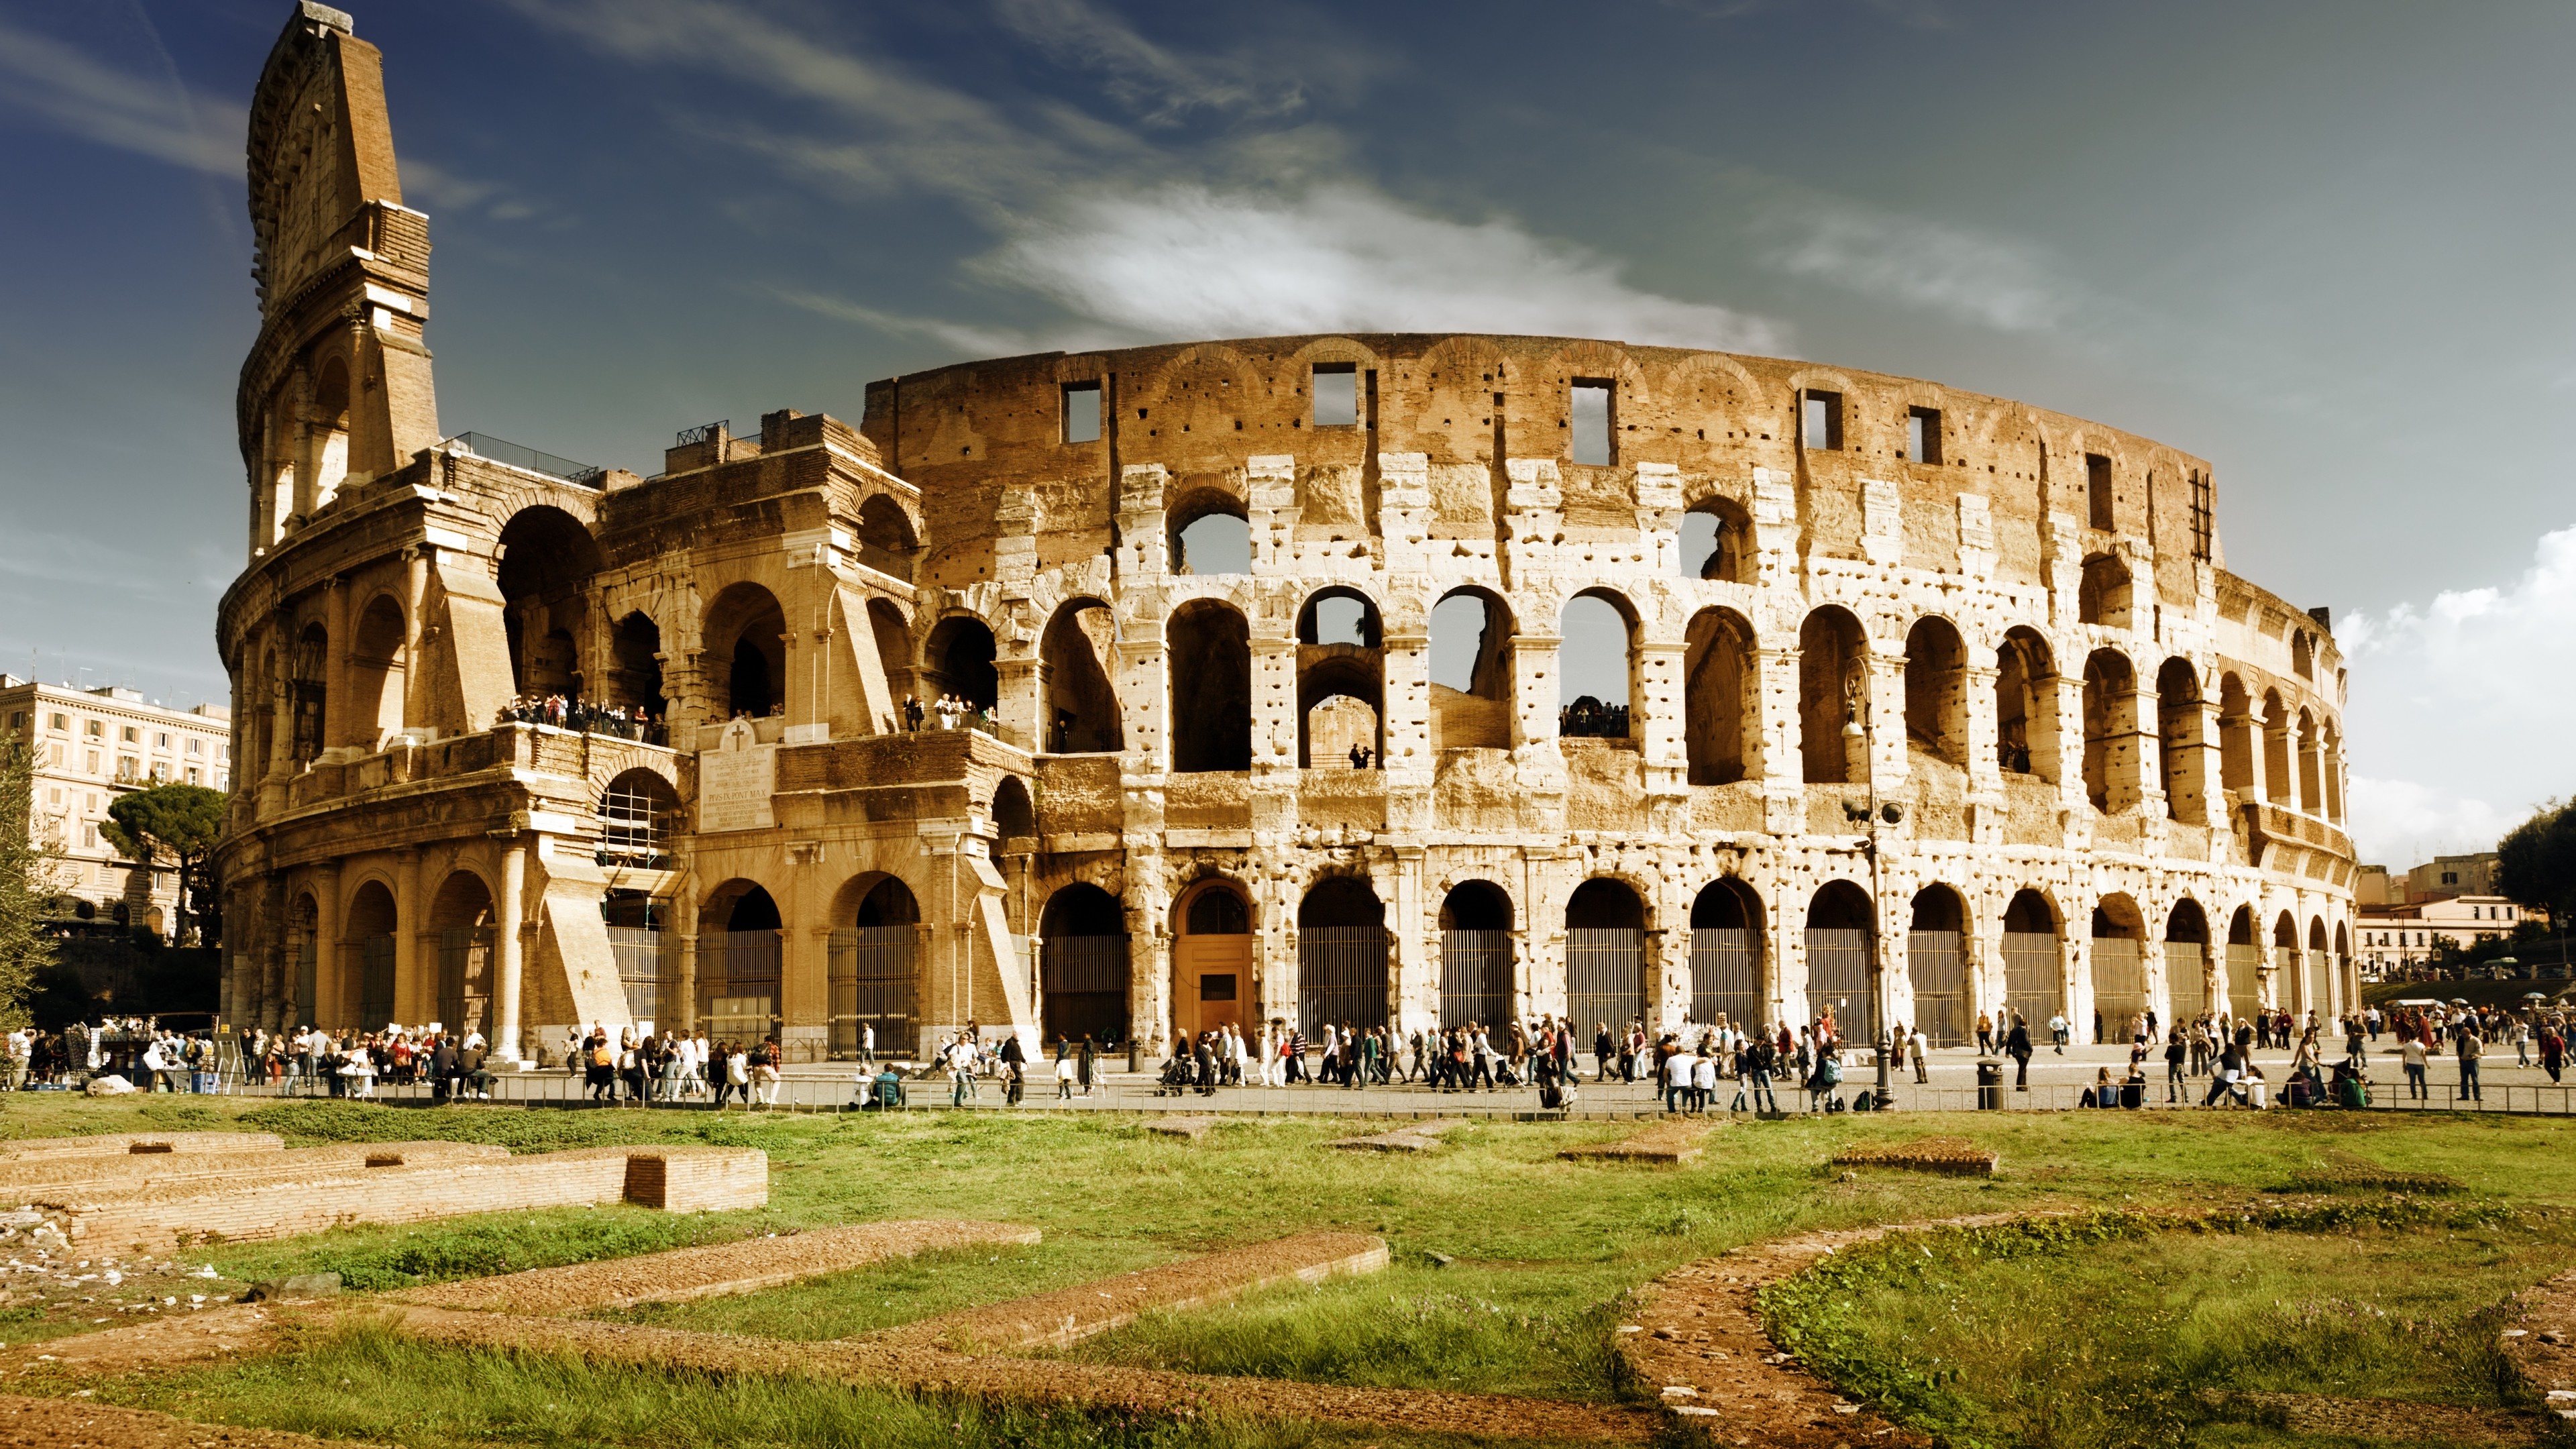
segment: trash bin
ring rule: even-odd
[[[1982,1057],[1976,1062],[1977,1110],[2001,1111],[2004,1105],[2003,1066],[1999,1060],[1991,1057]]]

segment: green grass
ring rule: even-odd
[[[931,1254],[747,1296],[647,1305],[595,1314],[602,1320],[802,1341],[846,1338],[955,1310],[1061,1288],[1169,1261],[1178,1255],[1132,1240],[1061,1234],[1033,1246],[1009,1245]]]
[[[2227,1231],[2178,1231],[2133,1213],[2108,1213],[1908,1236],[1839,1254],[1763,1295],[1773,1334],[1820,1375],[1959,1449],[2012,1445],[2341,1444],[2262,1425],[2222,1400],[2229,1393],[2284,1393],[2486,1407],[2505,1405],[2496,1341],[2505,1297],[2562,1269],[2576,1240],[2576,1221],[2555,1213],[2393,1200],[2277,1210]]]

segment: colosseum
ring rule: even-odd
[[[1155,1047],[1216,1022],[1624,1021],[1907,1021],[1956,1043],[1982,1010],[2105,1023],[2267,1003],[2331,1014],[2354,999],[2340,717],[2345,674],[2326,620],[2226,571],[2209,462],[2111,427],[1933,383],[1814,364],[1595,340],[1485,335],[1281,336],[965,363],[874,383],[857,424],[791,409],[681,430],[651,478],[441,429],[426,344],[428,219],[403,204],[376,54],[337,11],[302,3],[259,80],[248,150],[264,322],[239,383],[239,437],[251,484],[249,564],[220,605],[241,766],[224,853],[228,1016],[249,1024],[473,1024],[527,1057],[577,1023],[699,1025],[738,1039],[775,1031],[793,1060],[912,1048],[962,1026]],[[1566,638],[1589,639],[1581,665],[1620,684],[1568,699]]]

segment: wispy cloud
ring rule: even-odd
[[[1868,296],[1940,314],[2008,334],[2060,333],[2076,324],[2091,305],[2082,288],[2058,272],[2037,249],[2027,244],[1808,190],[1774,178],[1739,176],[1757,201],[1752,232],[1766,264],[1792,275],[1816,279]]]
[[[177,83],[103,65],[70,44],[0,23],[0,108],[16,110],[71,135],[188,169],[237,179],[243,174],[247,111],[241,104],[193,95]]]
[[[974,356],[991,357],[1041,350],[1046,344],[1025,334],[885,311],[829,294],[777,286],[764,286],[753,289],[761,295],[812,314],[867,327],[887,334],[929,337]]]
[[[1109,96],[1153,124],[1170,124],[1201,110],[1259,116],[1280,116],[1302,109],[1306,95],[1294,72],[1281,69],[1272,58],[1182,56],[1149,40],[1119,18],[1081,0],[998,0],[996,11],[1005,24],[1060,63],[1104,74]]]
[[[1465,330],[1614,337],[1641,342],[1772,351],[1786,343],[1781,325],[1724,307],[1661,296],[1627,284],[1614,261],[1567,242],[1538,237],[1509,219],[1461,223],[1412,209],[1368,187],[1319,185],[1299,195],[1215,191],[1195,185],[1171,185],[1137,193],[1076,199],[1018,225],[1011,241],[973,265],[985,276],[1034,291],[1128,339],[1369,330]]]

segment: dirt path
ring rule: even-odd
[[[956,1248],[1038,1243],[1040,1230],[1020,1225],[960,1220],[910,1220],[865,1224],[729,1242],[397,1291],[390,1299],[427,1306],[528,1315],[549,1315],[754,1292],[885,1261]]]
[[[290,1432],[202,1424],[155,1412],[97,1404],[87,1400],[0,1396],[0,1449],[322,1449],[337,1443]]]
[[[0,1370],[24,1373],[52,1370],[96,1377],[272,1351],[276,1318],[268,1304],[227,1304],[182,1315],[165,1316],[95,1332],[64,1337],[12,1348],[0,1357]]]

